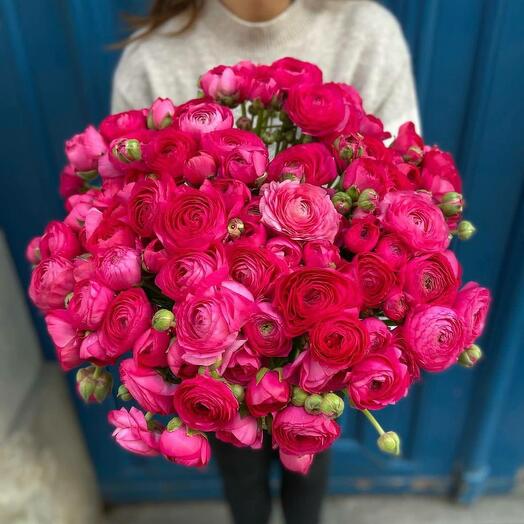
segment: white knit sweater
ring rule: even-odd
[[[399,24],[392,14],[373,0],[296,0],[280,15],[267,22],[248,22],[235,16],[218,0],[206,0],[197,20],[190,28],[178,35],[171,34],[184,23],[185,13],[169,21],[145,39],[130,44],[124,51],[114,76],[112,103],[113,112],[147,106],[157,97],[170,97],[176,104],[196,97],[198,76],[217,64],[231,65],[245,58],[260,63],[269,63],[286,55],[313,62],[321,67],[326,81],[339,81],[354,85],[362,95],[365,109],[381,118],[387,129],[395,133],[399,125],[407,120],[413,120],[418,127],[419,119],[410,55]]]

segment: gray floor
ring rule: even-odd
[[[524,524],[524,497],[517,495],[512,496],[486,497],[471,507],[464,507],[453,504],[446,500],[436,498],[405,496],[373,496],[334,497],[327,500],[324,515],[323,524]],[[225,506],[219,502],[205,502],[201,503],[188,503],[124,506],[114,509],[109,515],[107,524],[151,524],[157,522],[163,524],[230,524]],[[276,507],[271,524],[283,524],[278,507]]]

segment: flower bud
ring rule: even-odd
[[[117,398],[121,400],[126,402],[132,400],[133,397],[131,395],[126,387],[123,384],[119,386],[117,394]]]
[[[458,238],[461,240],[467,240],[472,237],[476,230],[475,226],[471,222],[466,220],[462,220],[458,225],[457,232]]]
[[[112,151],[112,155],[118,160],[124,163],[129,163],[135,161],[140,160],[142,156],[140,142],[136,139],[132,139],[122,138],[113,146]]]
[[[244,401],[245,396],[245,392],[243,387],[239,384],[230,384],[231,391],[232,391],[236,399],[240,402]]]
[[[245,116],[242,116],[237,119],[236,124],[239,129],[249,131],[252,129],[252,123],[251,119]]]
[[[108,372],[104,370],[98,379],[97,379],[95,388],[93,394],[94,400],[99,403],[103,402],[111,390],[112,388],[113,380],[112,375]]]
[[[477,361],[481,359],[483,355],[481,348],[478,345],[474,344],[468,348],[463,351],[459,357],[458,363],[463,366],[469,368],[473,367],[477,362]]]
[[[100,367],[94,366],[89,366],[78,371],[76,376],[78,392],[85,402],[96,402],[100,403],[105,399],[112,388],[113,379],[111,373]]]
[[[359,195],[357,203],[359,208],[367,212],[371,212],[374,211],[378,204],[379,198],[378,194],[374,189],[368,188],[362,191]]]
[[[304,407],[307,412],[311,414],[317,414],[321,413],[322,396],[318,394],[312,394],[307,397],[304,404]]]
[[[397,456],[400,454],[400,439],[397,433],[392,431],[388,431],[379,436],[377,442],[379,449],[385,453],[391,454]]]
[[[320,407],[321,411],[326,415],[331,418],[338,418],[343,413],[344,407],[344,402],[341,397],[334,393],[328,393],[323,396],[322,401]]]
[[[166,331],[174,326],[175,321],[175,317],[173,313],[169,310],[165,309],[159,309],[154,315],[152,321],[152,325],[155,330],[161,332]]]
[[[360,194],[356,186],[350,186],[346,191],[346,192],[351,198],[353,202],[359,201],[358,200]]]
[[[231,237],[235,239],[240,237],[244,231],[245,227],[243,221],[239,218],[233,218],[229,221],[228,226],[228,232],[230,236]]]
[[[78,383],[78,391],[84,402],[88,402],[92,396],[95,390],[97,384],[95,380],[91,376],[87,376]]]
[[[298,386],[294,386],[293,388],[291,401],[294,406],[300,407],[304,406],[306,400],[308,396],[308,393],[307,393],[299,387]]]
[[[352,207],[352,199],[347,193],[343,192],[337,192],[332,198],[333,204],[338,213],[343,215],[347,215],[350,211]]]
[[[168,423],[166,427],[167,431],[171,432],[174,431],[182,426],[182,420],[178,417],[173,417]]]
[[[445,216],[453,216],[462,212],[463,210],[463,198],[461,194],[456,192],[449,192],[444,194],[442,198],[439,206]]]
[[[169,99],[157,98],[150,107],[147,119],[147,125],[149,129],[162,129],[172,124],[175,108],[171,100]]]

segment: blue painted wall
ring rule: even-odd
[[[523,349],[524,301],[523,239],[524,125],[524,2],[520,0],[384,0],[402,24],[412,50],[426,140],[453,152],[464,175],[469,215],[481,232],[470,242],[456,246],[468,280],[473,278],[492,288],[496,297],[490,324],[482,342],[487,358],[474,372],[456,369],[438,376],[429,376],[404,402],[379,414],[386,427],[397,428],[404,441],[404,457],[394,461],[375,452],[375,434],[353,412],[344,417],[344,436],[337,444],[331,484],[332,492],[406,492],[455,493],[460,500],[470,501],[486,490],[493,492],[509,490],[524,459],[521,443],[524,415],[524,353]],[[30,273],[23,256],[26,243],[50,220],[64,214],[57,192],[57,175],[64,162],[62,141],[91,122],[98,122],[108,111],[111,73],[119,55],[105,47],[124,35],[117,14],[124,9],[140,13],[146,2],[115,0],[0,0],[0,142],[2,151],[0,217],[24,286]],[[76,403],[105,498],[110,501],[181,498],[218,495],[218,482],[213,466],[206,472],[187,471],[158,460],[145,460],[123,453],[111,443],[105,417],[108,405],[88,408]],[[53,354],[38,315],[34,316],[47,357]]]

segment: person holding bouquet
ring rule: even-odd
[[[177,104],[194,97],[196,77],[218,64],[233,64],[245,59],[255,63],[270,63],[282,57],[292,57],[317,64],[328,79],[353,85],[361,92],[367,114],[371,112],[383,121],[385,130],[395,131],[403,122],[410,121],[420,130],[419,117],[410,54],[398,22],[387,10],[374,1],[365,0],[154,0],[147,17],[133,19],[138,29],[128,40],[114,77],[112,104],[112,113],[148,106],[158,97],[169,97]],[[266,438],[260,449],[238,448],[215,439],[212,444],[223,479],[225,495],[236,524],[268,524],[271,508],[269,475],[273,454],[270,439]],[[283,469],[281,488],[283,510],[287,524],[315,524],[319,522],[322,502],[326,490],[329,465],[329,451],[318,453],[306,476]],[[369,119],[369,126],[378,125],[373,119]]]

